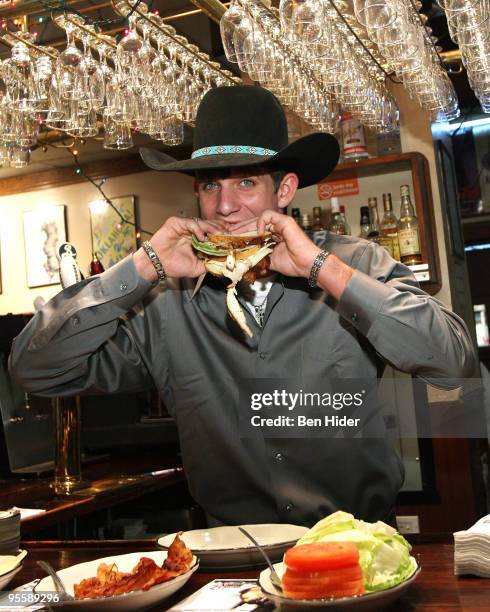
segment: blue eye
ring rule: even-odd
[[[213,190],[217,188],[217,183],[215,182],[209,182],[201,184],[201,188],[205,191],[209,191]]]
[[[251,180],[253,179],[245,178],[240,181],[240,185],[247,187],[250,187],[255,185],[255,181]]]

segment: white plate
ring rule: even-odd
[[[309,608],[329,611],[340,610],[344,612],[361,612],[376,611],[390,606],[398,599],[420,572],[420,568],[415,559],[411,557],[414,567],[414,571],[412,575],[400,584],[385,590],[354,597],[347,597],[339,599],[322,599],[306,600],[294,599],[284,596],[271,582],[269,569],[262,571],[259,578],[260,587],[267,597],[280,607],[281,611],[295,610]],[[283,562],[273,565],[281,578],[285,570]]]
[[[0,592],[7,585],[21,568],[23,564],[19,564],[19,565],[9,572],[4,574],[0,577]]]
[[[12,570],[17,569],[20,565],[22,561],[27,554],[27,550],[20,550],[17,555],[0,555],[0,578],[12,572]]]
[[[186,545],[194,554],[198,555],[201,568],[236,568],[265,565],[263,557],[250,541],[239,531],[237,526],[225,526],[213,528],[195,530],[184,532],[181,536]],[[281,560],[285,551],[292,546],[308,531],[307,527],[285,524],[254,524],[252,525],[242,525],[258,542],[262,546],[273,561]],[[157,542],[159,546],[166,548],[170,545],[176,534],[171,534],[158,538]]]
[[[140,590],[109,597],[76,600],[64,603],[61,609],[72,610],[92,610],[98,612],[127,612],[146,609],[169,597],[185,584],[199,565],[198,560],[194,556],[192,568],[187,572],[168,581],[156,585],[145,591]],[[100,563],[116,564],[119,572],[130,572],[142,557],[149,557],[161,566],[167,555],[166,551],[151,551],[126,554],[102,558],[92,561],[82,563],[57,571],[68,593],[74,595],[74,585],[84,579],[96,576],[97,568]],[[56,590],[50,577],[45,577],[35,587],[36,592],[55,592]]]

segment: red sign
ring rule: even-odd
[[[318,195],[320,200],[325,200],[334,197],[344,197],[359,194],[359,185],[357,177],[350,179],[346,179],[322,182],[318,184]]]

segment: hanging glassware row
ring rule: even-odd
[[[403,84],[412,99],[417,101],[421,108],[430,112],[433,121],[447,121],[458,117],[460,113],[456,92],[432,40],[418,11],[422,5],[414,0],[353,0],[354,13],[357,20],[365,29],[370,40],[374,43],[392,71]]]
[[[0,101],[0,164],[27,165],[30,147],[36,144],[40,126],[45,125],[78,138],[103,137],[105,148],[130,149],[134,129],[172,146],[183,141],[183,122],[192,125],[200,99],[210,87],[239,84],[241,80],[225,69],[137,0],[113,0],[114,11],[130,21],[126,35],[117,43],[113,37],[100,34],[78,14],[67,11],[55,13],[52,20],[66,32],[67,44],[65,51],[38,45],[29,33],[6,31],[1,40],[12,47],[11,57],[2,62],[2,78],[5,86]],[[456,94],[418,12],[418,0],[280,0],[279,10],[270,6],[270,0],[233,0],[219,22],[226,57],[257,82],[274,92],[281,101],[314,129],[336,133],[341,112],[349,112],[367,126],[381,133],[398,129],[398,106],[385,84],[389,73],[397,76],[413,98],[437,120],[446,120],[459,116]],[[488,0],[439,0],[448,15],[452,37],[460,43],[470,79],[484,105],[490,110],[490,77],[486,58],[489,50],[488,33],[481,31],[488,20]]]
[[[466,69],[469,83],[479,101],[484,112],[490,114],[490,31],[489,27],[490,9],[490,4],[488,0],[438,0],[438,3],[445,12],[450,36],[454,42],[458,44],[461,54],[463,64]]]
[[[385,75],[381,66],[377,64],[337,15],[335,7],[321,0],[283,0],[278,10],[258,0],[234,0],[221,18],[220,27],[222,40],[226,56],[229,61],[238,63],[240,70],[249,74],[251,78],[273,92],[288,107],[316,129],[332,132],[337,131],[340,107],[380,133],[397,129],[397,102],[384,86]]]
[[[117,44],[112,37],[98,33],[77,13],[59,12],[53,16],[54,22],[66,31],[67,45],[62,53],[52,48],[34,44],[35,37],[25,32],[6,32],[1,40],[11,47],[11,56],[2,62],[2,76],[5,92],[0,100],[0,164],[21,167],[30,163],[30,148],[36,145],[41,125],[58,130],[76,138],[96,137],[103,131],[103,147],[110,149],[127,149],[133,146],[132,131],[137,130],[169,145],[182,144],[184,136],[183,123],[192,124],[200,99],[209,88],[224,85],[234,85],[241,81],[167,24],[157,15],[149,13],[147,5],[140,3],[132,13],[131,1],[121,0],[113,8],[123,16],[130,14],[128,32]],[[82,51],[76,46],[76,40],[82,41]]]
[[[379,132],[396,129],[396,102],[384,87],[388,71],[395,75],[424,110],[430,111],[433,120],[444,121],[457,117],[459,112],[456,94],[415,5],[411,0],[355,0],[349,3],[342,0],[280,0],[279,11],[265,4],[268,0],[233,0],[220,22],[222,40],[227,58],[279,96],[285,103],[312,124],[311,118],[301,105],[304,98],[308,96],[308,82],[304,77],[295,81],[299,94],[291,100],[291,58],[296,58],[295,65],[307,66],[327,93],[326,106],[330,106],[332,98],[363,123]]]

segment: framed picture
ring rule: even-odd
[[[62,205],[44,207],[23,213],[24,236],[26,260],[27,283],[29,288],[60,284],[59,271],[58,246],[67,240],[66,232],[65,213],[66,206]]]
[[[111,198],[112,205],[119,211],[120,215],[106,202],[102,200],[89,203],[90,210],[92,243],[92,249],[106,270],[138,248],[135,225],[136,221],[135,206],[135,195],[124,196]],[[122,223],[121,216],[127,221]]]

